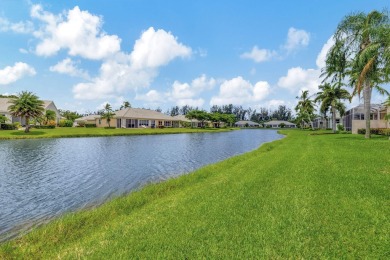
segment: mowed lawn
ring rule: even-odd
[[[0,259],[21,258],[25,259],[58,258],[126,259],[143,258],[181,259],[208,258],[218,259],[281,258],[353,258],[390,259],[390,141],[385,137],[375,137],[366,141],[362,135],[310,135],[310,131],[286,130],[287,138],[263,145],[260,149],[202,168],[190,174],[158,184],[148,186],[127,196],[118,198],[95,209],[68,215],[13,241],[0,245]]]
[[[207,128],[203,129],[199,128],[171,128],[157,129],[146,128],[126,129],[118,128],[114,129],[96,128],[74,127],[58,127],[54,129],[36,129],[32,128],[29,133],[25,133],[24,130],[0,130],[0,139],[23,139],[40,138],[83,137],[115,136],[134,135],[142,135],[165,134],[192,133],[205,132],[215,132],[228,131],[234,128]]]

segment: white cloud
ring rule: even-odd
[[[18,62],[13,65],[15,66],[8,66],[3,69],[0,69],[0,85],[6,85],[14,82],[26,76],[34,76],[36,73],[35,69],[27,64],[22,62]]]
[[[310,34],[304,30],[302,30],[291,27],[288,31],[287,39],[285,44],[283,47],[289,52],[290,52],[302,47],[306,47],[309,43],[310,39]]]
[[[34,28],[32,22],[29,21],[25,22],[21,22],[13,23],[4,18],[1,18],[0,16],[0,31],[5,32],[12,31],[12,32],[24,34],[33,32]]]
[[[29,52],[27,50],[23,48],[19,48],[19,52],[23,54],[27,54]]]
[[[192,53],[190,48],[178,42],[176,38],[170,33],[163,30],[154,30],[151,26],[147,31],[143,32],[139,40],[137,40],[134,46],[134,50],[128,55],[121,52],[114,55],[102,63],[99,76],[86,83],[80,83],[74,86],[73,91],[75,98],[80,99],[96,99],[113,97],[126,91],[149,87],[151,83],[158,74],[159,67],[167,64],[176,58],[189,56]]]
[[[142,33],[141,37],[135,42],[134,49],[130,56],[131,61],[134,68],[139,69],[150,68],[154,68],[162,66],[167,64],[174,59],[178,57],[189,57],[192,52],[190,48],[178,42],[176,37],[175,37],[169,32],[160,29],[156,31],[152,26],[149,29]]]
[[[243,53],[240,57],[244,59],[250,59],[258,63],[266,61],[270,61],[269,60],[277,55],[276,51],[272,51],[267,49],[260,49],[256,46],[254,46],[250,52]]]
[[[80,77],[85,79],[89,79],[90,78],[87,72],[81,69],[78,69],[77,66],[76,62],[72,61],[70,58],[66,58],[55,65],[50,67],[49,70],[53,72],[57,72],[61,74],[64,74],[69,75],[75,77]]]
[[[304,69],[300,67],[293,67],[288,70],[287,75],[280,78],[278,82],[278,86],[289,90],[294,93],[299,93],[303,90],[309,90],[310,94],[315,94],[318,90],[318,86],[321,84],[320,75],[321,74],[319,69]]]
[[[164,101],[165,99],[165,97],[157,91],[155,90],[151,90],[146,93],[147,94],[141,95],[142,94],[137,94],[135,98],[137,100],[141,100],[145,101],[149,103],[160,103]]]
[[[237,77],[230,80],[226,80],[221,84],[219,94],[211,98],[210,105],[224,105],[228,104],[243,105],[252,104],[255,102],[263,100],[270,94],[270,85],[264,81],[260,81],[253,85],[248,81],[243,79],[242,77]]]
[[[333,37],[332,35],[332,37],[328,39],[328,40],[323,46],[320,52],[317,57],[316,62],[317,67],[320,68],[324,68],[326,64],[326,56],[328,52],[334,44],[335,43]]]
[[[46,11],[39,5],[33,5],[31,9],[31,16],[45,23],[39,30],[34,32],[34,36],[41,40],[36,47],[36,54],[42,56],[52,56],[62,49],[68,50],[68,54],[72,56],[80,56],[87,59],[98,60],[108,57],[120,51],[120,38],[115,35],[108,35],[101,29],[103,22],[101,17],[91,14],[87,11],[81,11],[78,6],[65,12],[61,15],[55,15]]]

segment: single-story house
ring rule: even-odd
[[[260,127],[260,124],[252,121],[244,120],[242,120],[237,122],[233,125],[236,127],[241,127],[239,128],[248,127]]]
[[[284,126],[284,128],[296,128],[296,124],[286,121],[272,120],[274,121],[271,121],[264,123],[265,127],[272,128],[282,128],[283,124]]]
[[[346,112],[343,118],[343,124],[346,131],[350,131],[354,134],[357,134],[358,129],[364,129],[365,127],[364,108],[364,104],[361,104],[347,111]],[[389,121],[385,120],[385,116],[390,113],[390,108],[380,104],[371,104],[370,123],[370,128],[386,128],[390,127]]]
[[[190,125],[190,127],[195,128],[201,128],[202,126],[202,122],[196,119],[189,119],[184,115],[179,115],[172,117],[179,122],[179,126],[181,127],[185,127],[186,124]],[[215,127],[217,128],[223,126],[223,124],[222,122],[218,122],[204,121],[204,126],[207,127]]]
[[[114,115],[110,122],[110,127],[125,128],[146,128],[169,127],[179,127],[179,121],[172,117],[168,115],[153,110],[136,108],[128,108],[116,111],[113,111]],[[108,127],[109,125],[106,119],[102,119],[100,115],[89,115],[84,117],[76,119],[75,122],[79,124],[81,123],[88,124],[96,124],[97,127]]]
[[[18,122],[22,125],[25,125],[25,118],[17,117],[13,117],[8,110],[8,108],[11,104],[9,103],[10,99],[11,98],[0,98],[0,114],[7,117],[9,121],[7,122],[9,123],[13,123]],[[50,110],[54,111],[56,115],[56,123],[58,124],[61,118],[61,116],[56,106],[53,101],[49,100],[43,100],[44,104],[44,107],[45,111]]]
[[[332,120],[332,116],[331,115],[327,117],[319,116],[313,120],[313,128],[320,129],[332,128],[333,124]],[[342,119],[339,112],[336,112],[336,119],[335,117],[336,122],[336,126],[340,124],[342,124]]]

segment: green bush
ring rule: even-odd
[[[16,125],[14,124],[0,124],[0,129],[5,130],[16,130],[18,129]]]
[[[73,121],[71,120],[60,120],[59,125],[61,127],[72,127],[73,125]]]
[[[116,127],[104,127],[104,129],[116,129]]]
[[[344,126],[340,124],[337,125],[337,130],[340,131],[344,131]]]
[[[41,129],[54,129],[55,127],[55,125],[35,125],[33,126],[32,127],[32,128]]]
[[[95,128],[98,126],[95,124],[85,124],[85,127],[88,128]]]
[[[371,128],[370,131],[371,134],[380,135],[390,136],[390,129],[382,128]],[[360,134],[365,134],[366,132],[366,130],[362,128],[363,129],[358,129],[357,133]]]

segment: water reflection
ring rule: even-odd
[[[2,169],[0,173],[0,234],[3,238],[13,233],[26,223],[36,223],[63,213],[90,205],[100,203],[108,198],[122,194],[137,188],[146,183],[159,181],[192,171],[206,164],[210,164],[241,153],[255,149],[265,143],[282,137],[273,130],[242,130],[223,133],[180,134],[176,135],[138,136],[92,138],[17,140],[0,141],[0,161]]]

